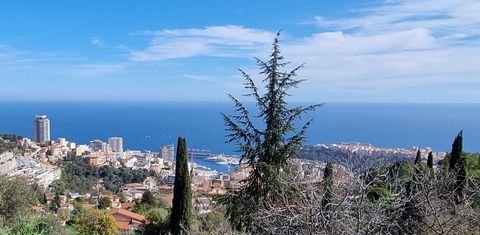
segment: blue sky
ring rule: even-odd
[[[294,92],[291,101],[327,102],[480,102],[480,2],[476,0],[388,0],[362,1],[348,0],[326,1],[140,1],[75,1],[54,1],[0,2],[0,100],[17,101],[45,100],[68,101],[228,101],[225,93],[241,94],[243,81],[236,68],[242,68],[260,81],[253,56],[265,59],[268,55],[274,35],[278,30],[282,30],[281,47],[285,57],[292,65],[307,63],[298,76],[308,80]]]

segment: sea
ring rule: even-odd
[[[90,140],[97,139],[105,141],[112,136],[120,136],[124,138],[124,148],[132,150],[147,150],[158,152],[161,145],[176,144],[178,136],[185,136],[188,148],[205,150],[213,153],[238,154],[236,145],[227,143],[225,126],[221,113],[234,114],[234,107],[232,103],[209,102],[160,102],[156,103],[140,102],[0,102],[0,133],[12,133],[29,138],[33,138],[33,120],[35,115],[44,114],[49,117],[51,124],[51,139],[63,137],[78,144],[88,144]],[[326,103],[297,122],[298,127],[310,119],[314,119],[307,133],[306,144],[353,142],[367,143],[381,147],[400,147],[404,148],[429,147],[436,151],[450,151],[453,140],[459,131],[464,130],[464,150],[472,152],[480,152],[480,104],[410,104],[360,103]],[[222,172],[226,170],[226,166],[217,164],[197,157],[196,163],[207,166]],[[248,102],[247,107],[254,117],[257,111],[254,104]],[[256,124],[261,127],[262,119],[254,118]],[[306,104],[291,104],[293,106]]]

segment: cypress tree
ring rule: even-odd
[[[417,153],[414,163],[416,165],[420,163],[421,163],[422,159],[421,152],[419,148],[417,151]]]
[[[449,167],[450,171],[454,171],[460,161],[461,155],[462,157],[463,147],[463,131],[460,131],[454,141],[452,145],[452,150],[450,156]]]
[[[326,210],[330,210],[332,201],[333,199],[333,164],[330,162],[328,162],[325,168],[324,173],[323,184],[324,192],[324,196],[322,200],[322,207]]]
[[[456,177],[456,182],[454,192],[455,190],[455,203],[458,204],[462,204],[465,197],[465,192],[468,186],[468,176],[467,165],[467,161],[465,157],[463,157],[459,160],[458,167],[458,171]]]
[[[331,218],[332,204],[334,196],[333,191],[333,164],[329,161],[326,165],[324,172],[323,185],[324,191],[324,195],[321,202],[322,207],[325,213],[325,215],[324,215],[327,219],[328,222]],[[325,228],[327,234],[332,234],[332,227],[330,223],[327,223]]]
[[[433,158],[433,154],[431,150],[428,155],[427,164],[428,168],[433,169],[434,162]]]
[[[455,195],[455,204],[459,204],[463,202],[465,191],[467,187],[468,174],[467,169],[467,163],[466,158],[462,156],[463,150],[463,131],[460,131],[454,141],[452,145],[452,150],[450,156],[449,167],[450,171],[454,174],[455,178],[455,182],[454,186],[453,191]]]
[[[179,136],[178,140],[176,156],[176,166],[174,188],[173,205],[171,215],[170,231],[174,235],[186,233],[190,230],[191,224],[192,205],[192,201],[191,180],[188,169],[187,148],[185,138]]]
[[[412,178],[410,183],[406,185],[407,187],[407,195],[412,196],[416,194],[418,190],[419,185],[423,179],[423,168],[421,164],[422,160],[422,156],[419,148],[417,151],[416,157],[414,161],[414,170],[412,173]]]
[[[412,181],[410,185],[411,189],[410,190],[411,192],[409,193],[415,194],[417,191],[418,184],[423,180],[423,175],[422,170],[423,172],[423,166],[421,165],[422,161],[422,155],[420,149],[417,149],[417,152],[416,157],[414,163],[414,169],[412,177]]]
[[[402,229],[405,234],[415,234],[415,233],[423,223],[423,218],[419,210],[417,196],[419,189],[423,183],[424,179],[423,168],[421,164],[422,158],[420,149],[418,149],[416,157],[414,163],[414,169],[412,173],[412,177],[410,181],[406,185],[406,190],[407,202],[403,206],[404,210],[401,216],[401,220],[400,224]]]

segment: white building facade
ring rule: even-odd
[[[34,141],[37,143],[44,143],[50,141],[50,121],[47,117],[46,115],[39,115],[35,116],[34,124],[33,129],[34,127]]]
[[[123,138],[121,137],[111,137],[108,142],[112,151],[112,152],[119,153],[123,152]]]

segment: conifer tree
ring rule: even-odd
[[[179,136],[178,140],[176,158],[176,166],[174,188],[173,205],[172,209],[171,216],[170,230],[173,235],[182,234],[187,234],[191,227],[192,207],[192,201],[191,180],[188,169],[187,148],[185,138]]]
[[[423,218],[419,210],[418,205],[417,195],[422,184],[424,183],[425,177],[423,170],[423,166],[421,165],[422,157],[420,149],[418,149],[414,163],[414,169],[412,173],[412,177],[410,181],[405,185],[406,189],[406,198],[407,200],[403,206],[404,210],[401,216],[401,222],[400,224],[405,234],[415,234],[415,233],[423,223]]]
[[[463,152],[463,131],[460,131],[454,141],[452,145],[452,150],[450,154],[449,169],[453,174],[455,178],[455,182],[453,190],[455,194],[455,204],[459,204],[463,202],[465,191],[467,187],[468,175],[467,168],[466,164],[467,164],[466,158],[462,156]]]
[[[450,154],[450,156],[449,167],[450,171],[454,171],[458,166],[457,165],[460,161],[461,156],[462,158],[463,146],[463,131],[460,131],[454,141],[452,145],[452,150]]]
[[[414,170],[412,173],[412,178],[410,182],[406,185],[407,189],[407,195],[411,196],[417,193],[417,189],[421,183],[423,179],[423,168],[421,164],[422,160],[422,157],[420,149],[417,149],[417,152],[416,157],[414,161]]]
[[[235,106],[236,115],[222,114],[225,122],[226,128],[230,133],[227,137],[229,143],[233,142],[240,146],[238,150],[241,154],[241,162],[246,164],[253,169],[244,187],[234,195],[227,197],[223,201],[227,208],[227,213],[233,225],[238,229],[250,230],[254,215],[267,199],[271,199],[272,193],[281,187],[277,179],[278,172],[287,170],[287,160],[295,156],[303,144],[306,131],[312,120],[307,121],[297,133],[295,123],[305,113],[314,109],[319,105],[288,107],[286,99],[289,95],[288,91],[292,88],[296,88],[303,80],[295,78],[298,70],[303,68],[303,64],[290,71],[282,71],[287,64],[281,54],[279,44],[279,32],[273,43],[273,49],[268,62],[256,58],[261,75],[265,76],[262,81],[265,85],[265,93],[261,93],[254,81],[246,72],[240,70],[246,81],[244,86],[249,92],[243,96],[254,97],[258,111],[255,116],[251,116],[249,110],[237,99],[231,95],[229,95]],[[257,116],[264,124],[262,129],[257,128],[253,120]]]
[[[456,177],[456,182],[454,191],[456,196],[455,201],[456,204],[462,204],[465,198],[465,192],[468,186],[468,176],[467,165],[467,161],[465,157],[463,157],[459,160],[458,167],[458,171]]]
[[[431,150],[428,155],[427,162],[427,164],[428,168],[433,169],[434,162],[433,158],[433,154]]]
[[[325,194],[324,195],[322,202],[322,207],[326,210],[330,210],[332,201],[333,199],[333,164],[329,161],[326,166],[324,171],[323,186]]]
[[[414,163],[416,165],[420,163],[421,163],[422,159],[422,157],[420,149],[418,149],[417,152],[416,157]]]

